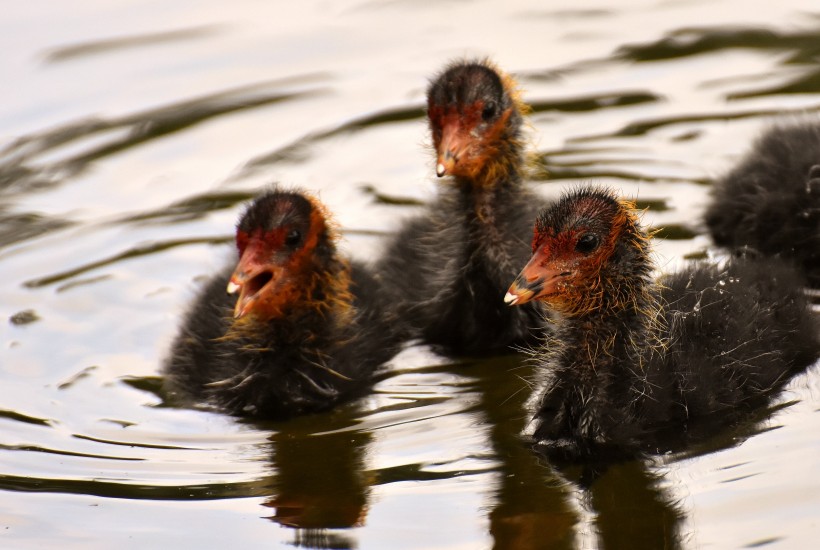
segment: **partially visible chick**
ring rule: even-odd
[[[397,315],[403,318],[414,335],[448,353],[463,355],[510,351],[511,346],[528,344],[544,323],[538,307],[530,306],[512,310],[504,306],[503,297],[510,280],[528,255],[528,243],[534,217],[543,201],[523,187],[524,147],[522,134],[523,114],[528,108],[520,101],[514,81],[487,61],[457,61],[433,79],[427,91],[428,118],[436,155],[436,172],[439,177],[452,176],[440,188],[437,196],[421,215],[406,223],[386,250],[376,270],[389,294]]]
[[[255,199],[240,218],[236,234],[239,263],[208,280],[186,316],[163,371],[171,395],[188,402],[205,402],[231,414],[280,419],[327,409],[368,391],[380,366],[397,352],[400,336],[385,315],[385,305],[376,280],[360,265],[341,258],[336,251],[336,236],[324,207],[315,199],[298,192],[273,189]]]
[[[712,202],[706,211],[705,222],[716,244],[732,250],[748,247],[768,256],[779,256],[794,263],[802,269],[811,287],[820,287],[820,122],[804,122],[787,125],[774,126],[759,138],[744,159],[715,184]]]

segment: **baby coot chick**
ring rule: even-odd
[[[752,149],[742,161],[715,184],[713,199],[706,212],[705,222],[716,244],[733,250],[748,247],[768,256],[777,255],[792,261],[802,269],[812,287],[820,287],[820,122],[803,122],[794,124],[775,126],[759,138]]]
[[[338,403],[364,393],[371,386],[380,364],[390,359],[399,348],[397,334],[383,312],[385,308],[375,280],[361,265],[340,258],[335,246],[336,236],[323,206],[315,199],[297,192],[273,189],[256,198],[242,215],[235,232],[239,263],[210,279],[186,316],[164,369],[169,392],[188,401],[205,402],[231,414],[280,419],[331,408]]]
[[[531,404],[536,414],[529,430],[539,448],[548,453],[569,459],[615,457],[660,452],[688,443],[706,423],[724,427],[759,405],[819,357],[818,329],[801,289],[804,280],[795,269],[776,258],[733,258],[721,266],[699,265],[654,282],[648,235],[641,227],[631,203],[617,200],[611,192],[589,187],[570,192],[538,218],[534,232],[533,255],[511,287],[505,299],[511,306],[537,300],[556,313],[556,333],[548,338],[549,347],[534,354],[540,380]]]
[[[526,243],[541,200],[523,187],[522,179],[523,161],[522,114],[526,108],[520,100],[513,80],[485,61],[460,61],[450,65],[432,81],[427,91],[427,111],[436,157],[436,172],[439,177],[451,176],[424,213],[406,223],[389,246],[377,268],[399,316],[409,324],[413,335],[449,353],[464,355],[507,351],[511,346],[527,342],[534,336],[532,329],[542,325],[542,317],[532,305],[514,311],[505,307],[502,300],[508,284],[528,255]]]

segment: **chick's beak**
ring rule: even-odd
[[[262,296],[269,286],[277,277],[277,270],[262,260],[261,247],[257,242],[251,241],[246,248],[236,268],[231,276],[226,290],[228,294],[240,293],[234,309],[234,317],[238,319],[243,317],[253,310]]]
[[[509,305],[520,305],[552,295],[558,291],[558,284],[566,272],[548,258],[547,254],[540,250],[537,250],[509,288],[504,298],[505,303]]]
[[[460,159],[464,154],[468,146],[468,139],[458,122],[449,121],[442,127],[442,136],[437,149],[437,156],[436,173],[438,177],[442,177],[448,174],[452,174],[456,168]]]

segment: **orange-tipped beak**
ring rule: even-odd
[[[442,128],[442,137],[437,149],[437,156],[436,173],[438,177],[442,177],[448,174],[453,174],[456,169],[460,159],[463,158],[469,143],[468,139],[458,122],[449,122]]]
[[[512,284],[506,294],[504,300],[509,305],[520,305],[535,300],[544,298],[558,292],[558,283],[569,273],[563,270],[560,266],[550,261],[546,254],[540,250],[537,250]]]
[[[275,267],[260,261],[261,255],[259,254],[261,246],[257,241],[251,241],[246,248],[240,260],[227,285],[228,294],[240,293],[234,309],[234,317],[238,319],[243,317],[255,308],[263,294],[268,290],[270,285],[281,275]]]

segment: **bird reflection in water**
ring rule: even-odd
[[[663,457],[643,457],[612,462],[562,461],[535,452],[519,434],[529,419],[525,412],[532,367],[520,356],[506,356],[461,364],[451,367],[472,380],[464,389],[465,397],[473,401],[479,428],[486,433],[495,481],[493,493],[489,496],[488,527],[494,549],[527,550],[585,548],[675,549],[686,546],[688,534],[681,531],[687,514],[681,503],[683,490],[665,476],[666,470],[674,470],[676,462],[736,446],[745,439],[770,428],[766,422],[772,412],[785,405],[759,410],[744,423],[710,436],[705,428],[700,442]],[[263,490],[270,495],[263,504],[273,512],[265,517],[294,531],[292,545],[302,548],[357,548],[357,528],[366,525],[373,487],[398,481],[434,482],[455,474],[428,472],[417,464],[378,470],[368,464],[369,449],[375,439],[374,431],[359,428],[361,419],[373,413],[362,411],[356,401],[330,412],[258,427],[272,429],[270,458],[272,474]]]
[[[271,465],[273,473],[269,490],[272,495],[262,504],[272,509],[270,520],[295,530],[293,545],[297,547],[328,549],[357,548],[355,538],[345,531],[365,524],[372,481],[366,462],[367,450],[373,439],[372,432],[355,429],[356,407],[350,406],[326,415],[309,416],[281,424],[271,438]]]
[[[529,420],[524,409],[531,392],[527,382],[532,373],[532,365],[516,355],[479,362],[470,371],[476,378],[476,388],[480,397],[479,408],[487,428],[493,452],[497,462],[497,481],[489,518],[494,550],[534,550],[582,548],[618,548],[651,549],[680,547],[679,525],[684,516],[677,503],[677,496],[662,483],[663,479],[652,465],[636,460],[601,467],[589,464],[551,462],[534,451],[519,435]]]

